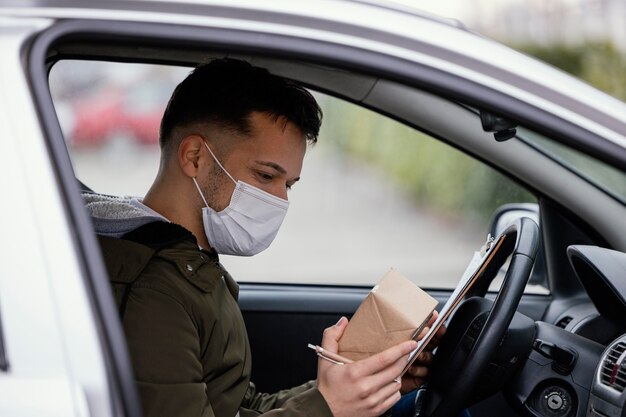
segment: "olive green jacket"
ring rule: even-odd
[[[250,381],[251,355],[245,325],[237,303],[238,285],[219,262],[216,254],[199,249],[192,234],[178,225],[155,220],[119,237],[98,236],[121,316],[136,380],[145,416],[182,416],[223,417],[264,415],[277,417],[306,416],[333,417],[329,407],[313,382],[272,395],[256,393]]]

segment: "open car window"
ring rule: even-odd
[[[221,260],[239,282],[372,286],[392,266],[425,289],[450,289],[455,286],[472,256],[485,240],[491,216],[498,207],[510,203],[537,203],[534,196],[512,181],[486,165],[433,137],[345,100],[314,92],[324,112],[324,122],[318,143],[308,149],[300,182],[290,191],[289,213],[275,241],[268,250],[252,258],[222,256]],[[77,178],[95,192],[121,196],[143,196],[157,172],[159,161],[158,134],[159,121],[171,92],[191,69],[186,67],[68,60],[56,63],[50,71],[50,88]],[[531,285],[526,292],[548,292],[542,285]]]

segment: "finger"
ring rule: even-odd
[[[424,327],[418,336],[417,340],[419,341],[420,340],[424,338],[429,331],[430,329],[430,327]]]
[[[388,402],[389,399],[395,398],[397,394],[400,394],[401,384],[394,381],[387,383],[379,389],[375,391],[370,395],[368,396],[367,401],[370,409],[376,409],[381,407]],[[381,410],[383,411],[387,410],[390,406]],[[393,405],[397,400],[396,400],[391,404]]]
[[[408,362],[408,355],[406,355],[401,357],[395,362],[391,364],[385,368],[369,376],[364,377],[362,378],[367,378],[370,383],[375,386],[381,387],[385,385],[390,381],[400,381],[401,375],[402,377],[402,372],[405,368]]]
[[[401,394],[399,390],[398,390],[381,403],[380,405],[373,410],[374,415],[381,415],[386,411],[390,409],[400,400],[401,396]]]
[[[417,339],[417,340],[421,340],[430,330],[430,329],[439,316],[438,312],[435,310],[431,316],[428,322],[421,331]]]
[[[425,379],[408,375],[408,371],[402,378],[402,383],[401,394],[407,393],[415,390],[422,386],[425,382]]]
[[[417,347],[417,342],[412,340],[410,341],[404,342],[394,346],[384,351],[358,362],[360,370],[363,372],[363,375],[372,375],[385,370],[397,364],[399,360],[407,355]],[[399,373],[391,378],[392,379],[400,375]],[[406,365],[406,357],[404,360]]]
[[[432,361],[434,356],[432,352],[428,351],[424,351],[419,354],[414,363],[418,366],[421,365],[428,365],[433,362]],[[412,366],[409,370],[413,368]]]
[[[442,338],[445,334],[447,329],[446,330],[445,326],[441,326],[436,333],[429,342],[427,346],[427,350],[433,350],[439,345]]]
[[[325,329],[323,335],[321,346],[328,351],[336,353],[338,350],[338,342],[342,335],[348,323],[348,320],[342,316],[336,324],[332,326]]]
[[[434,310],[432,315],[427,325],[429,327],[433,326],[432,325],[437,319],[439,315],[439,313],[435,310]]]
[[[381,415],[386,412],[385,411],[389,410],[401,399],[401,395],[399,391],[397,393],[390,397],[379,407],[375,410],[373,410],[376,416],[377,415]]]
[[[409,378],[413,377],[422,378],[426,377],[428,374],[428,367],[424,366],[411,366],[405,375],[406,376],[408,375]]]
[[[420,354],[416,363],[419,361],[421,365],[412,365],[402,377],[402,393],[406,393],[418,388],[425,383],[425,379],[429,372],[428,366],[419,366],[422,365],[428,365],[432,359],[432,354],[428,352],[424,352]]]

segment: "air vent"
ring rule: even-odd
[[[623,392],[626,385],[626,343],[620,342],[611,348],[603,362],[600,379],[603,384],[611,387],[620,392]]]
[[[562,318],[556,323],[556,326],[561,328],[564,329],[566,328],[568,324],[572,321],[573,318],[569,316],[566,316]]]

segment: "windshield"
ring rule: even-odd
[[[623,204],[626,204],[626,173],[586,154],[575,150],[522,127],[517,127],[517,137],[524,142],[596,186],[612,196]]]

